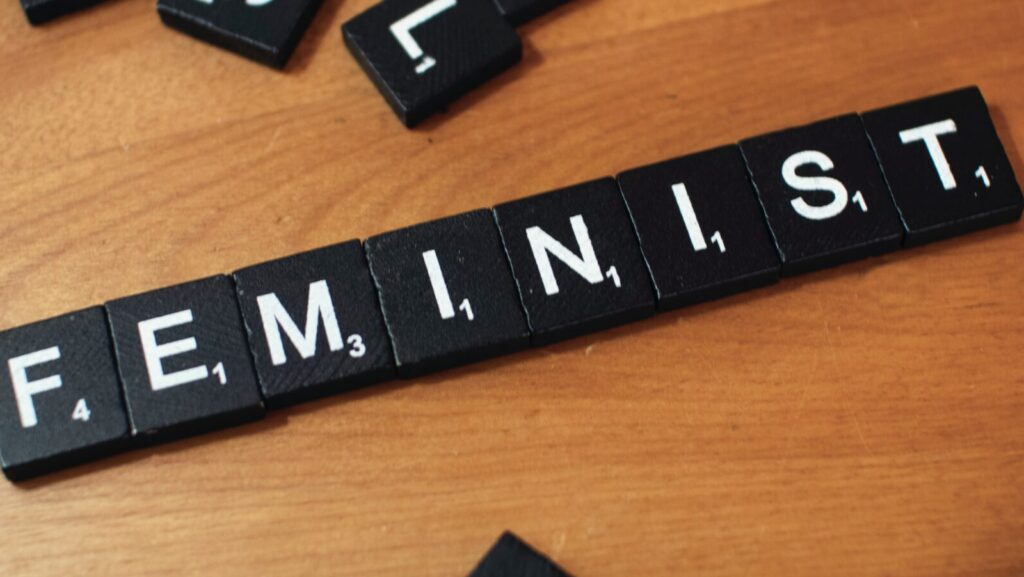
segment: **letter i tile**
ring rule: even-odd
[[[377,286],[384,318],[391,336],[399,375],[408,377],[519,350],[529,345],[529,332],[491,213],[487,210],[479,210],[387,233],[368,239],[365,244],[370,269]]]

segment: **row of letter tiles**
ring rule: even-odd
[[[372,237],[363,244],[355,240],[245,268],[233,273],[164,288],[0,333],[0,460],[9,479],[22,479],[127,448],[130,439],[164,440],[257,419],[263,410],[384,381],[396,375],[410,377],[595,331],[647,315],[772,283],[782,274],[794,274],[896,249],[903,237],[911,245],[1018,219],[1022,208],[1021,193],[978,89],[970,88],[857,116],[844,116],[624,172],[616,179],[601,179]]]

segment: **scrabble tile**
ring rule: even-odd
[[[659,308],[669,309],[724,296],[775,282],[779,278],[780,262],[759,202],[747,175],[746,168],[738,147],[726,146],[712,150],[629,171],[619,175],[618,180],[639,238],[642,251],[653,280]]]
[[[742,141],[741,148],[782,259],[782,275],[799,274],[894,250],[902,243],[902,226],[878,164],[858,116],[851,114]]]
[[[906,231],[906,245],[916,245],[1020,219],[1022,210],[1022,195],[1010,162],[1000,142],[983,97],[978,87],[970,87],[863,114],[863,120],[901,215]]]
[[[128,421],[122,401],[105,314],[101,307],[95,307],[8,330],[0,333],[0,436],[0,461],[9,480],[20,480],[103,456],[124,447],[129,439]]]
[[[22,7],[30,24],[35,25],[41,24],[61,16],[89,7],[98,3],[103,0],[21,0]]]
[[[276,407],[332,393],[350,390],[385,380],[395,375],[390,343],[377,302],[376,294],[360,241],[344,243],[249,267],[234,273],[237,292],[263,397],[268,407]]]
[[[342,32],[346,45],[405,125],[412,126],[500,72],[521,60],[521,43],[515,31],[498,11],[492,0],[386,0],[375,5],[343,25]]]
[[[227,276],[216,276],[109,302],[106,306],[110,321],[117,362],[133,432],[153,440],[165,440],[258,419],[263,416],[263,407],[232,283]]]
[[[515,26],[520,25],[566,3],[569,0],[494,0],[499,10],[504,16],[508,22]]]
[[[531,329],[534,344],[544,344],[598,330],[641,318],[653,313],[655,301],[651,281],[638,245],[636,235],[615,180],[606,178],[500,205],[494,211]]]
[[[570,577],[569,574],[543,555],[535,550],[511,532],[505,532],[492,547],[468,577]]]
[[[399,374],[408,377],[519,350],[528,346],[529,332],[490,211],[478,210],[388,233],[367,239],[365,247],[371,271],[377,287],[385,321],[391,338]]]
[[[280,69],[284,67],[320,5],[322,0],[158,0],[157,10],[164,24],[198,39],[231,51],[268,66]]]

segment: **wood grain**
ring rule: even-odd
[[[1018,224],[781,283],[767,289],[512,357],[274,413],[263,423],[126,455],[17,487],[0,483],[0,575],[225,575],[463,576],[503,529],[513,529],[579,577],[708,575],[1001,576],[1024,575],[1024,298],[1024,237]],[[168,284],[515,198],[791,125],[975,83],[985,92],[1019,175],[1024,128],[1024,5],[1020,1],[581,0],[524,27],[524,63],[412,132],[403,129],[341,44],[338,27],[374,0],[327,0],[284,74],[274,72],[161,27],[151,1],[116,0],[34,30],[27,25],[16,1],[0,4],[0,326],[8,327]]]

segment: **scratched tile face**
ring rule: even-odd
[[[0,455],[5,473],[11,480],[20,480],[103,456],[124,447],[129,438],[128,421],[122,401],[105,314],[100,306],[5,331],[0,334]]]
[[[615,180],[606,178],[496,206],[494,211],[529,323],[534,344],[543,344],[580,335],[644,317],[653,313],[655,301],[649,274],[645,265],[632,224]]]
[[[160,440],[198,433],[260,418],[263,414],[263,407],[231,279],[225,276],[216,276],[121,299],[107,303],[116,356],[131,424],[135,434]]]
[[[1022,207],[1021,191],[1010,162],[996,132],[979,88],[970,87],[866,113],[863,120],[902,217],[909,245],[915,245],[1020,219]]]
[[[522,49],[519,37],[498,11],[492,0],[389,0],[381,2],[342,25],[342,33],[346,45],[404,124],[412,126],[520,60]]]
[[[489,210],[478,210],[384,234],[368,239],[365,246],[372,274],[379,290],[381,306],[393,344],[399,374],[408,377],[519,350],[529,345],[529,332],[492,215]]]
[[[892,199],[859,117],[851,114],[746,140],[740,145],[782,260],[782,275],[799,274],[895,250],[901,245],[903,231]]]

